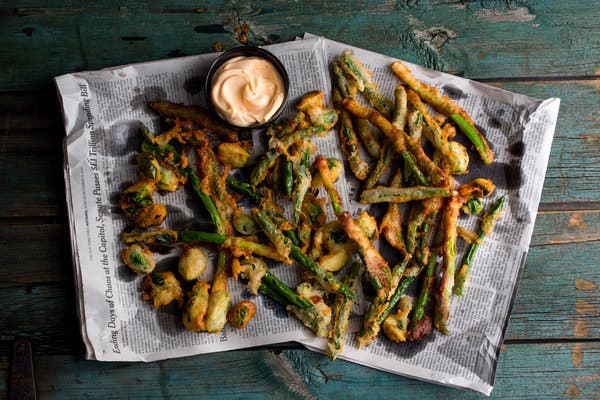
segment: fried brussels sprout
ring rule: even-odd
[[[177,301],[178,305],[181,307],[183,303],[184,293],[179,282],[173,273],[168,271],[166,272],[155,272],[146,276],[143,282],[142,287],[143,292],[142,299],[152,301],[154,308],[169,304],[174,301]]]
[[[156,187],[154,181],[150,180],[145,180],[136,183],[125,190],[122,194],[120,201],[121,209],[129,216],[133,218],[134,222],[138,227],[145,228],[160,225],[166,217],[167,213],[166,206],[159,204],[154,204],[152,194]]]
[[[222,162],[229,165],[234,168],[241,168],[245,166],[248,162],[251,156],[251,155],[243,146],[238,143],[228,142],[221,142],[217,147],[217,151],[218,155]]]
[[[208,261],[204,252],[199,247],[192,247],[185,250],[179,259],[178,268],[181,277],[187,281],[190,281],[196,279],[203,274],[207,267]]]
[[[160,179],[161,171],[161,167],[158,161],[152,156],[146,153],[143,153],[138,156],[137,160],[141,178],[150,180],[156,182]]]
[[[206,331],[205,319],[208,307],[210,284],[203,279],[202,279],[196,283],[193,288],[189,299],[185,306],[183,314],[183,323],[186,329],[193,331]]]
[[[255,304],[249,301],[242,301],[230,309],[227,315],[227,319],[229,323],[233,326],[238,329],[242,329],[246,327],[250,321],[256,314],[256,308]]]
[[[450,157],[446,156],[437,150],[434,153],[433,160],[445,170],[453,174],[463,174],[468,172],[469,156],[466,148],[461,143],[454,141],[447,141],[448,153],[453,155]]]
[[[318,263],[324,269],[331,272],[336,272],[343,268],[348,262],[350,258],[354,251],[354,244],[348,241],[342,245],[338,248],[329,252],[318,259]]]
[[[154,181],[149,180],[145,180],[136,183],[125,190],[122,194],[120,202],[121,209],[127,214],[131,216],[137,215],[140,211],[140,210],[153,204],[152,192],[153,194],[155,187]]]
[[[153,204],[140,210],[138,214],[134,218],[134,223],[138,226],[142,228],[146,228],[159,225],[163,222],[167,215],[166,207],[162,204]]]
[[[232,222],[235,230],[243,235],[253,235],[262,232],[260,228],[256,223],[251,215],[247,214],[239,208],[235,208],[233,212],[232,218]]]
[[[140,244],[133,244],[126,247],[122,255],[123,262],[132,270],[136,273],[141,275],[150,273],[155,269],[156,264],[151,251],[142,247]]]
[[[476,215],[480,214],[483,208],[483,203],[481,199],[479,198],[473,198],[469,200],[462,206],[462,210],[465,214],[469,214]]]
[[[240,259],[236,259],[232,264],[232,271],[234,279],[238,279],[238,276],[248,281],[248,288],[251,294],[257,295],[263,278],[267,272],[267,267],[264,261],[260,258],[252,256],[247,256]]]
[[[175,191],[179,186],[180,180],[176,173],[172,169],[162,166],[160,168],[160,178],[156,181],[156,185],[159,190],[171,192]]]

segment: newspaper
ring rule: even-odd
[[[220,334],[194,333],[184,329],[179,311],[174,305],[154,310],[140,295],[141,277],[135,276],[121,261],[122,244],[118,236],[129,224],[117,208],[120,192],[138,179],[134,158],[139,150],[141,124],[158,133],[162,128],[158,116],[147,107],[146,101],[164,100],[204,106],[203,79],[210,64],[219,54],[214,53],[63,75],[56,78],[66,129],[64,167],[79,319],[88,359],[108,361],[149,361],[292,341],[300,342],[310,349],[324,353],[327,345],[267,296],[251,296],[242,283],[229,280],[233,304],[247,298],[256,303],[259,312],[246,329],[238,330],[227,325]],[[358,350],[354,336],[368,302],[359,295],[353,309],[351,331],[341,358],[386,371],[449,386],[469,388],[489,395],[492,389],[499,351],[533,230],[559,107],[559,99],[539,100],[406,63],[418,79],[439,87],[470,113],[493,147],[497,161],[486,167],[471,153],[470,173],[457,179],[462,183],[479,176],[491,178],[497,186],[496,196],[508,194],[505,214],[476,256],[465,297],[452,299],[449,337],[435,333],[420,342],[396,344],[381,335],[368,347]],[[265,47],[280,58],[290,76],[290,96],[283,117],[291,117],[295,100],[308,91],[322,89],[329,101],[331,84],[328,69],[329,62],[350,47],[372,72],[382,92],[390,98],[398,82],[389,69],[392,58],[308,34],[299,40]],[[188,205],[185,191],[181,189],[160,198],[160,202],[168,205],[167,225],[175,229],[201,226],[207,220]],[[358,202],[359,184],[345,168],[336,184],[344,200],[344,207],[354,215],[369,207]],[[324,138],[314,138],[317,154],[343,159],[336,134],[331,132]],[[271,271],[292,287],[300,281],[299,273],[292,268],[273,265]],[[159,257],[158,269],[174,268],[178,255],[177,250]],[[254,131],[255,155],[264,147],[261,132]],[[460,220],[462,226],[475,228],[477,217]],[[458,245],[458,260],[465,252],[466,246]],[[206,251],[213,262],[216,254]]]

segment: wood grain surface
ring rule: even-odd
[[[52,80],[58,74],[227,49],[243,43],[260,45],[285,41],[308,32],[538,98],[561,97],[561,106],[534,234],[500,358],[492,399],[600,399],[600,58],[600,9],[595,1],[514,1],[330,1],[326,3],[271,1],[138,2],[20,1],[9,0],[0,4],[0,266],[0,399],[7,396],[11,345],[16,336],[32,340],[39,399],[127,398],[131,399],[242,398],[246,399],[281,398],[315,399],[362,398],[480,399],[480,394],[416,381],[339,360],[335,362],[293,344],[189,357],[150,363],[106,363],[85,361],[76,313],[62,169],[63,124]]]

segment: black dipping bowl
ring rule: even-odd
[[[269,51],[257,47],[243,46],[239,46],[231,49],[222,53],[212,64],[209,69],[205,82],[205,92],[207,103],[211,108],[223,121],[232,126],[237,128],[252,129],[257,129],[266,127],[273,121],[278,118],[284,108],[288,98],[289,86],[289,78],[286,69],[278,58]],[[226,61],[239,56],[250,57],[258,57],[264,59],[273,65],[275,69],[280,75],[284,83],[284,98],[282,104],[269,120],[259,124],[244,126],[239,126],[232,124],[218,113],[213,105],[211,97],[213,76]]]

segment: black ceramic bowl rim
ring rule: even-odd
[[[229,125],[236,128],[247,129],[258,129],[263,128],[279,117],[285,107],[288,98],[289,86],[289,77],[285,68],[279,59],[275,55],[268,51],[261,48],[248,46],[242,46],[233,48],[222,53],[211,65],[206,76],[205,85],[205,93],[207,102],[210,108],[214,111],[216,115]],[[213,76],[217,71],[226,61],[239,56],[252,57],[258,57],[264,59],[273,65],[275,69],[280,75],[284,83],[284,97],[280,106],[270,119],[259,124],[244,126],[239,126],[231,123],[218,112],[214,106],[211,97]]]

